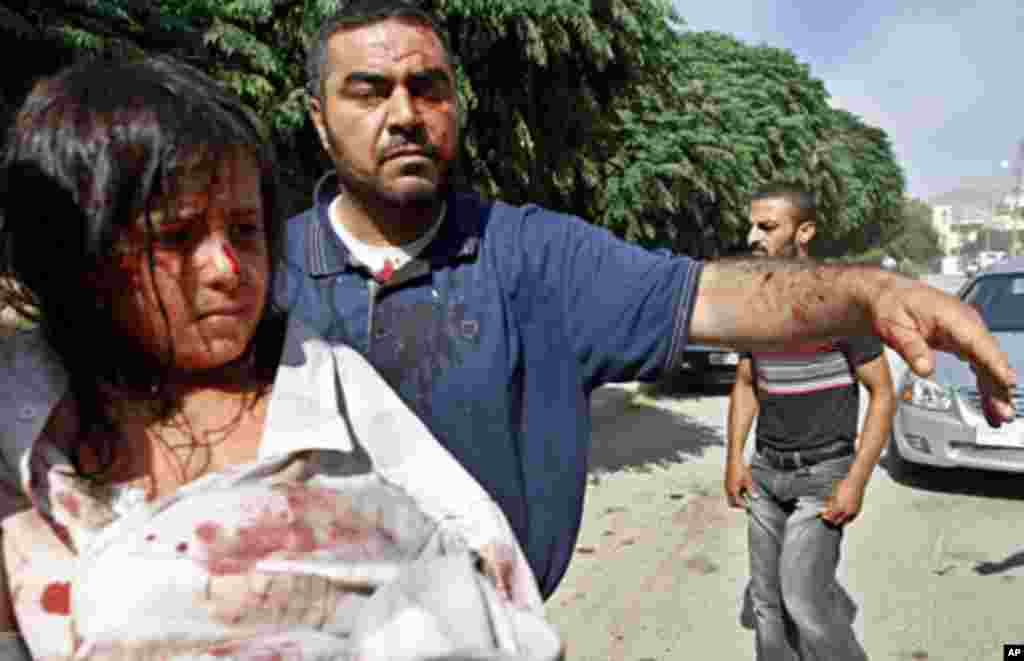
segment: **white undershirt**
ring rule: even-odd
[[[391,272],[399,270],[407,263],[416,257],[426,248],[436,235],[445,215],[446,203],[442,203],[437,219],[424,235],[414,241],[398,246],[377,246],[368,244],[354,237],[338,219],[337,210],[340,196],[336,196],[329,206],[328,213],[331,227],[356,261],[366,267],[374,274],[384,272],[389,263]]]

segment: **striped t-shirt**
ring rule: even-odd
[[[867,336],[826,343],[803,346],[780,352],[756,352],[751,355],[757,394],[760,406],[756,431],[757,448],[767,447],[777,450],[806,450],[845,440],[852,445],[856,442],[859,407],[859,390],[855,373],[856,368],[875,359],[882,354],[883,346],[877,337]]]

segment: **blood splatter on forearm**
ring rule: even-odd
[[[744,349],[774,348],[797,342],[817,341],[843,335],[867,334],[872,332],[865,298],[874,277],[873,269],[858,267],[825,265],[813,260],[792,260],[765,258],[725,259],[708,264],[702,277],[691,327],[691,341],[726,345]]]

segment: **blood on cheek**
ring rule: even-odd
[[[448,130],[443,130],[435,144],[437,144],[439,156],[443,161],[448,162],[452,161],[455,157],[455,141],[451,139]]]
[[[421,100],[420,112],[421,116],[434,115],[438,121],[428,123],[428,130],[430,142],[437,150],[438,157],[444,161],[450,161],[455,158],[456,141],[453,137],[453,127],[457,121],[455,105],[451,100],[437,101]]]
[[[433,142],[437,147],[437,156],[445,163],[450,162],[455,159],[456,142],[453,138],[451,129],[445,127],[438,130]]]
[[[128,286],[135,288],[142,285],[144,271],[148,271],[150,267],[150,259],[144,251],[134,251],[119,256],[116,263],[122,282],[117,286],[120,286],[126,282]],[[174,270],[176,264],[175,257],[154,250],[152,265],[154,270],[160,270],[169,272]]]

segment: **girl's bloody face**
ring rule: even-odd
[[[113,282],[122,284],[112,294],[114,313],[119,326],[149,352],[163,361],[173,352],[175,369],[189,371],[210,369],[226,365],[242,355],[254,336],[268,293],[270,267],[259,171],[253,159],[239,153],[208,167],[194,167],[178,180],[173,194],[153,205],[148,217],[154,234],[148,235],[146,214],[141,212],[121,240]],[[146,248],[152,242],[152,268]]]

